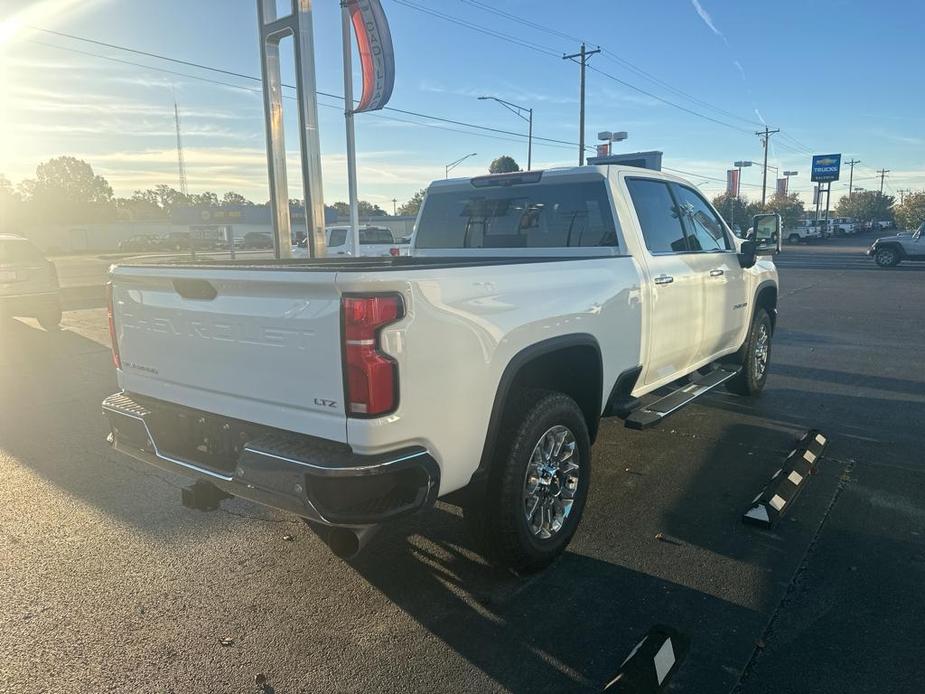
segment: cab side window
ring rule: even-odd
[[[630,178],[625,181],[637,214],[646,246],[653,253],[684,253],[690,251],[677,206],[666,182],[654,179]]]
[[[682,219],[689,237],[688,241],[692,251],[725,251],[730,249],[730,243],[722,224],[718,216],[700,194],[689,188],[673,184],[673,188],[677,199]]]

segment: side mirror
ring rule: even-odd
[[[743,240],[740,245],[740,250],[738,254],[738,258],[741,268],[748,269],[755,265],[757,258],[757,252],[756,243],[751,240]]]
[[[756,245],[756,255],[774,255],[781,252],[782,242],[782,223],[780,215],[772,213],[756,215],[753,219],[752,228],[754,232],[753,239]]]

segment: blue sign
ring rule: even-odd
[[[811,181],[816,182],[830,182],[839,180],[841,154],[830,154],[828,155],[815,155],[812,159],[812,170]]]

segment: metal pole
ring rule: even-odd
[[[579,166],[583,166],[585,161],[585,154],[584,150],[585,144],[585,84],[586,48],[584,43],[582,43],[580,51],[580,123],[579,146],[580,150],[579,155]]]
[[[828,231],[829,225],[829,212],[830,200],[831,182],[828,182],[826,189],[826,196],[825,219],[825,226]]]
[[[342,5],[342,24],[345,114],[347,158],[349,209],[350,213],[351,241],[354,257],[360,257],[359,219],[358,210],[356,160],[354,117],[353,108],[352,45],[352,29],[350,15],[348,9]]]
[[[257,0],[262,62],[263,88],[268,146],[268,169],[275,234],[275,248],[277,257],[291,257],[291,235],[286,167],[279,50],[279,42],[290,35],[293,39],[298,107],[303,193],[306,208],[305,225],[310,256],[323,257],[326,251],[324,231],[324,207],[316,88],[311,0],[292,0],[290,16],[277,18],[276,0]]]
[[[766,134],[764,141],[764,154],[763,173],[762,196],[762,206],[764,206],[766,202],[766,190],[768,162],[768,138]]]
[[[532,154],[533,120],[533,110],[531,107],[529,110],[529,122],[528,145],[528,163],[527,170],[530,171],[532,164]]]
[[[301,130],[301,152],[303,195],[305,206],[305,225],[314,258],[326,256],[325,221],[318,113],[312,14],[312,0],[293,0],[293,10],[297,19],[297,33],[294,38],[296,80],[299,109],[299,122]],[[291,246],[287,244],[287,255],[291,254]]]
[[[277,20],[275,0],[257,0],[258,16],[260,28],[264,102],[267,137],[268,179],[274,232],[275,257],[288,257],[289,241],[291,234],[288,200],[288,180],[283,122],[279,40],[283,37],[269,35],[266,27]]]
[[[586,45],[582,42],[579,54],[565,55],[562,59],[574,60],[579,57],[580,73],[580,103],[579,166],[583,166],[585,161],[585,76],[587,59],[591,56],[601,51],[600,48],[587,52]]]

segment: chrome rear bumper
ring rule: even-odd
[[[160,468],[210,482],[227,493],[328,525],[347,526],[372,525],[433,505],[439,489],[439,465],[424,447],[411,447],[380,455],[366,456],[354,454],[348,445],[245,423],[163,402],[117,393],[103,400],[102,407],[111,427],[109,440],[117,451]]]

